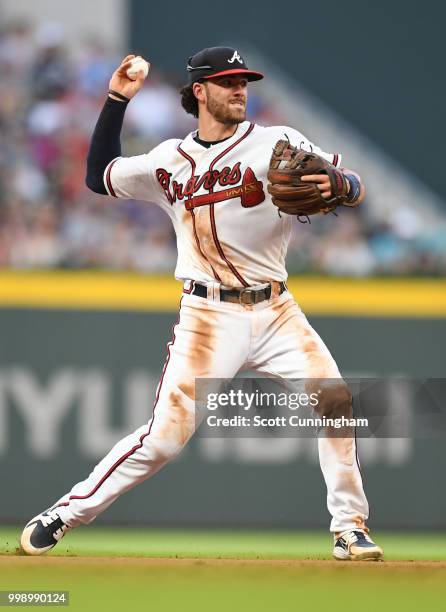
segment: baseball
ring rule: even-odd
[[[137,80],[138,72],[142,70],[144,73],[144,78],[146,78],[148,74],[149,70],[149,63],[141,57],[137,56],[131,60],[131,65],[128,69],[126,75],[127,73],[128,78],[132,80]]]

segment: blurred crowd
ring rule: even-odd
[[[169,219],[158,207],[137,201],[120,201],[93,194],[85,186],[85,163],[91,134],[103,103],[110,76],[121,59],[106,49],[96,40],[86,40],[80,53],[65,48],[63,28],[50,22],[36,30],[23,23],[14,23],[4,28],[0,35],[0,267],[25,268],[86,268],[129,269],[153,272],[173,271],[176,257],[175,237]],[[296,222],[288,258],[289,272],[361,276],[373,274],[442,274],[446,269],[446,234],[443,224],[427,237],[421,234],[418,219],[408,214],[401,214],[379,223],[370,221],[360,209],[353,211],[344,208],[336,220],[330,215],[312,220],[311,225]],[[181,109],[178,91],[182,84],[167,75],[151,71],[150,79],[128,108],[123,135],[123,151],[126,156],[147,151],[166,138],[182,137],[195,127],[195,121]],[[287,124],[286,117],[279,116],[262,98],[260,89],[250,94],[249,118],[263,125]]]

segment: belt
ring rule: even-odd
[[[238,303],[242,305],[254,305],[271,298],[272,292],[272,286],[270,282],[267,287],[255,289],[256,288],[228,289],[220,288],[219,292],[221,301]],[[208,296],[208,291],[206,285],[193,281],[193,288],[189,293],[206,299]],[[288,290],[284,281],[279,283],[279,295]]]

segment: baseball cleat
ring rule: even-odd
[[[351,560],[374,561],[382,560],[384,555],[383,551],[379,546],[374,543],[366,531],[359,529],[348,531],[335,536],[335,544],[333,550],[333,557],[337,560]]]
[[[35,517],[26,525],[22,533],[20,542],[22,551],[29,555],[42,555],[54,547],[62,538],[70,528],[65,524],[55,510],[48,509]]]

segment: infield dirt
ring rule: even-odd
[[[9,567],[31,567],[35,564],[40,567],[47,566],[55,566],[80,567],[109,565],[114,568],[120,565],[127,567],[136,566],[140,568],[146,567],[173,568],[203,566],[214,567],[257,567],[286,568],[293,569],[317,567],[325,568],[358,567],[373,569],[377,568],[397,570],[411,569],[416,570],[425,568],[430,569],[446,570],[446,561],[397,561],[393,560],[376,562],[341,562],[333,560],[319,560],[305,559],[293,560],[287,559],[283,560],[277,559],[225,559],[205,558],[201,559],[191,558],[127,557],[123,556],[111,557],[98,557],[70,555],[32,557],[16,552],[0,556],[0,569],[5,565]]]

